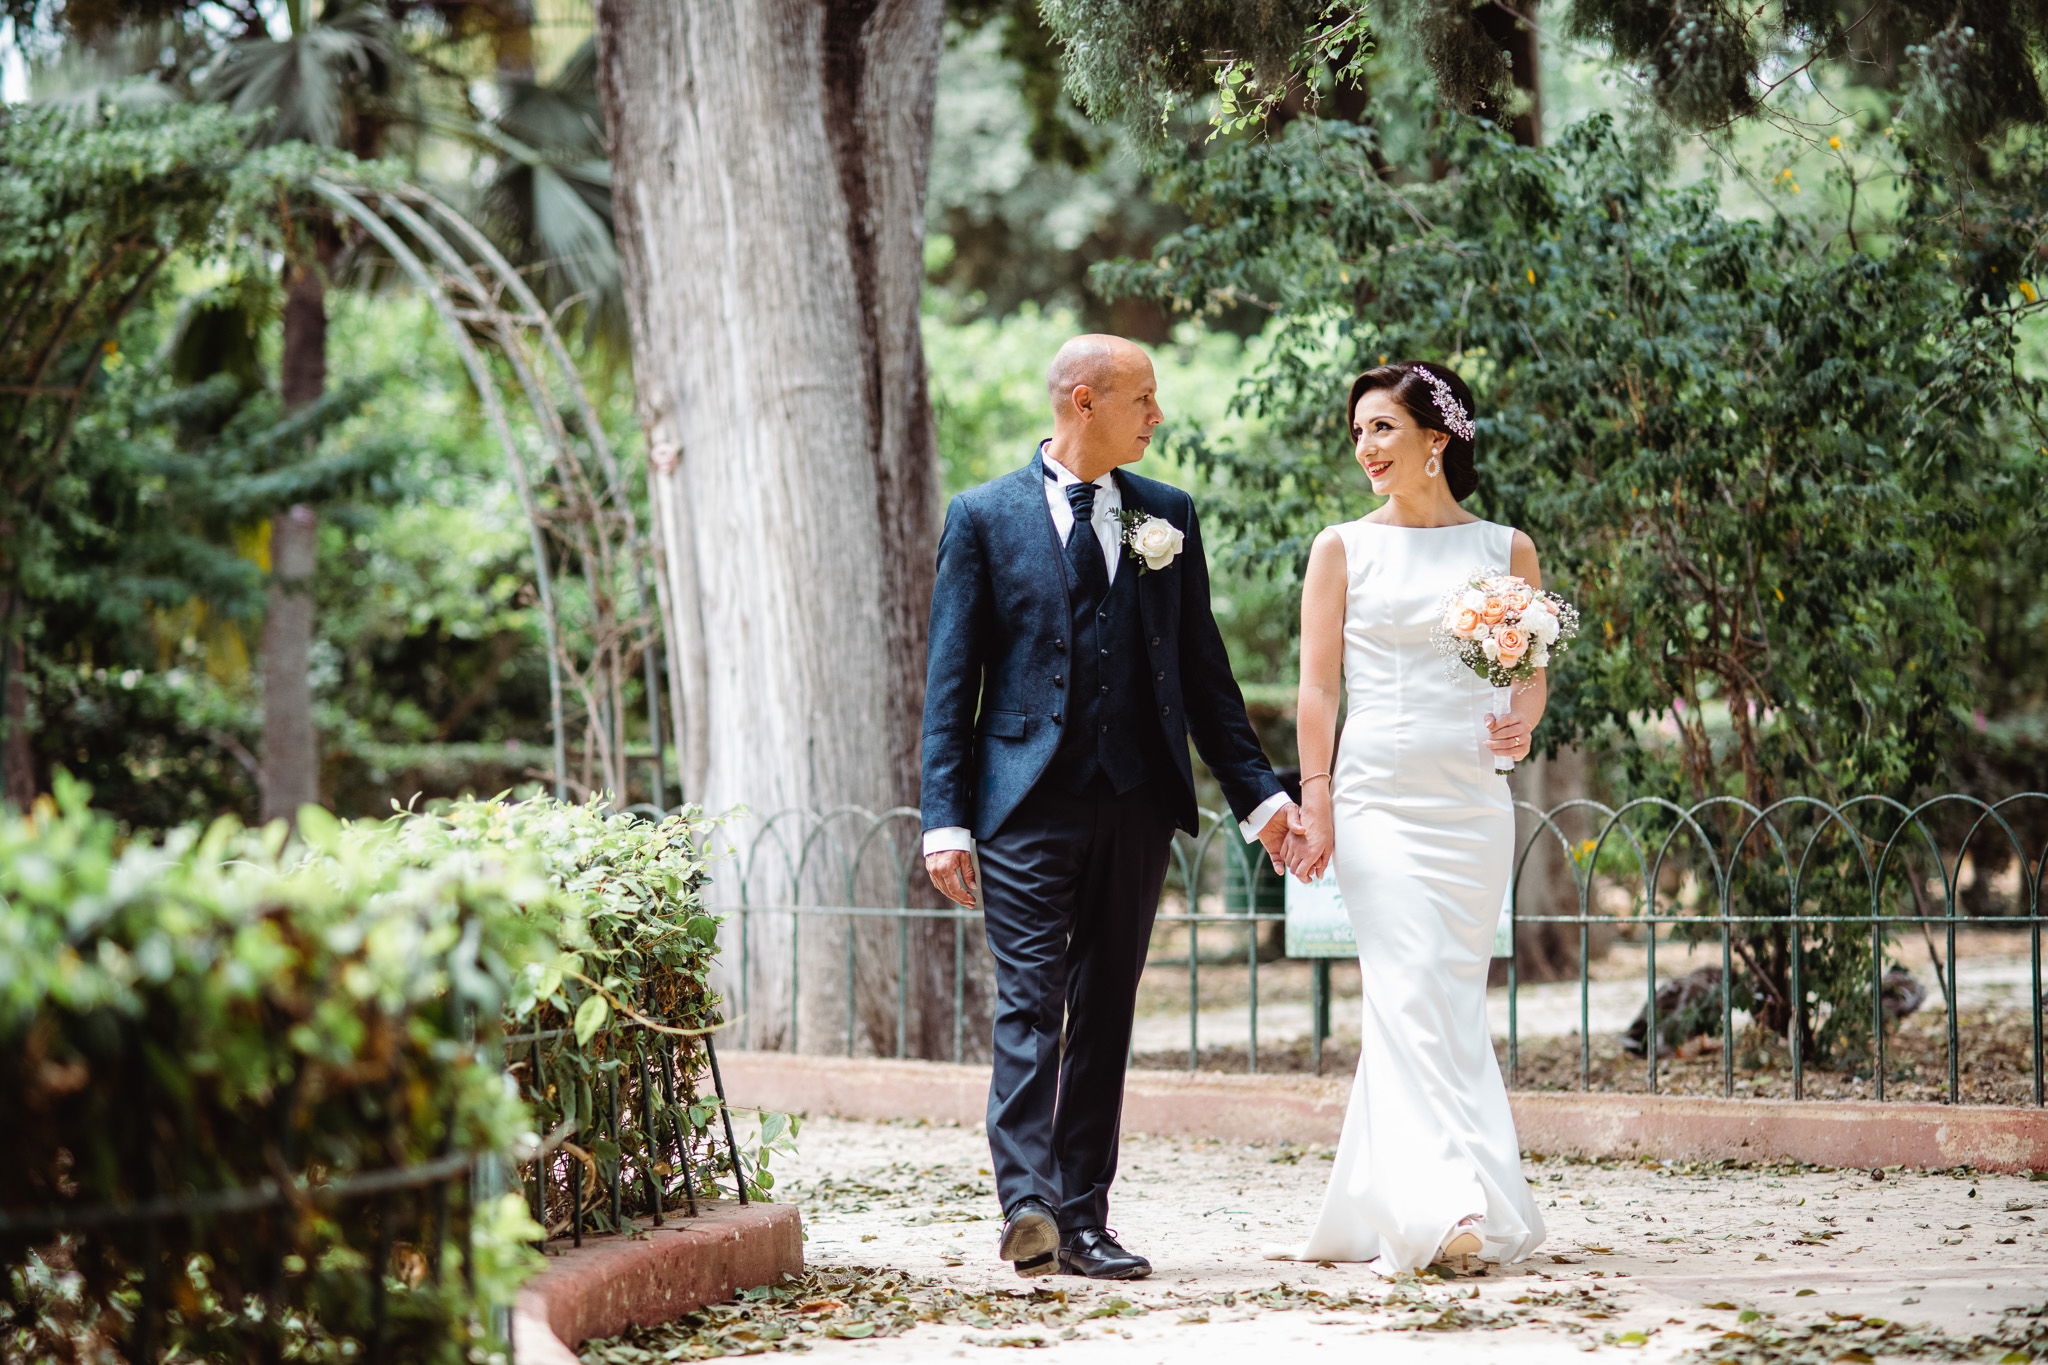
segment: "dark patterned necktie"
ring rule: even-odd
[[[1065,544],[1065,554],[1078,591],[1083,600],[1093,602],[1105,595],[1109,585],[1101,547],[1092,525],[1092,513],[1098,488],[1094,483],[1078,481],[1065,486],[1065,492],[1074,514],[1074,522]]]

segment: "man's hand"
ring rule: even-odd
[[[1286,872],[1286,844],[1290,836],[1298,838],[1303,831],[1299,806],[1289,802],[1276,811],[1259,834],[1259,840],[1266,850],[1276,876]]]
[[[970,909],[974,907],[976,890],[972,854],[963,850],[947,850],[927,855],[924,861],[932,883],[941,893],[959,905]]]

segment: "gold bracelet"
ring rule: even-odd
[[[1300,780],[1298,785],[1305,788],[1308,782],[1320,779],[1328,779],[1332,776],[1330,772],[1326,771],[1310,775]]]

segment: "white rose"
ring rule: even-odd
[[[1482,651],[1489,662],[1498,662],[1500,650],[1498,641],[1490,634],[1480,642]]]
[[[1181,551],[1185,538],[1183,532],[1161,517],[1150,517],[1136,526],[1130,537],[1131,546],[1143,560],[1148,569],[1157,570],[1165,568]]]
[[[1475,611],[1484,611],[1487,600],[1487,594],[1476,589],[1467,589],[1459,599],[1457,605],[1470,608]]]
[[[1550,659],[1550,649],[1548,644],[1539,639],[1527,656],[1533,667],[1540,668],[1547,667]]]
[[[1522,612],[1519,623],[1532,637],[1546,646],[1556,640],[1560,630],[1560,623],[1556,615],[1545,605],[1536,602]]]

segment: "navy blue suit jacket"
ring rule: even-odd
[[[1024,468],[959,494],[949,506],[941,542],[930,618],[923,732],[921,812],[924,829],[965,826],[980,840],[993,834],[1039,780],[1057,749],[1070,701],[1070,613],[1062,552],[1045,494],[1042,459],[1036,454]],[[1177,825],[1193,834],[1198,818],[1187,739],[1191,736],[1240,821],[1281,788],[1248,720],[1211,607],[1208,574],[1192,499],[1172,486],[1119,470],[1114,473],[1125,508],[1164,518],[1186,534],[1182,552],[1165,568],[1140,574],[1137,589],[1152,694],[1146,712],[1157,717],[1175,765],[1170,796]],[[1126,552],[1117,573],[1139,573],[1141,565]]]

